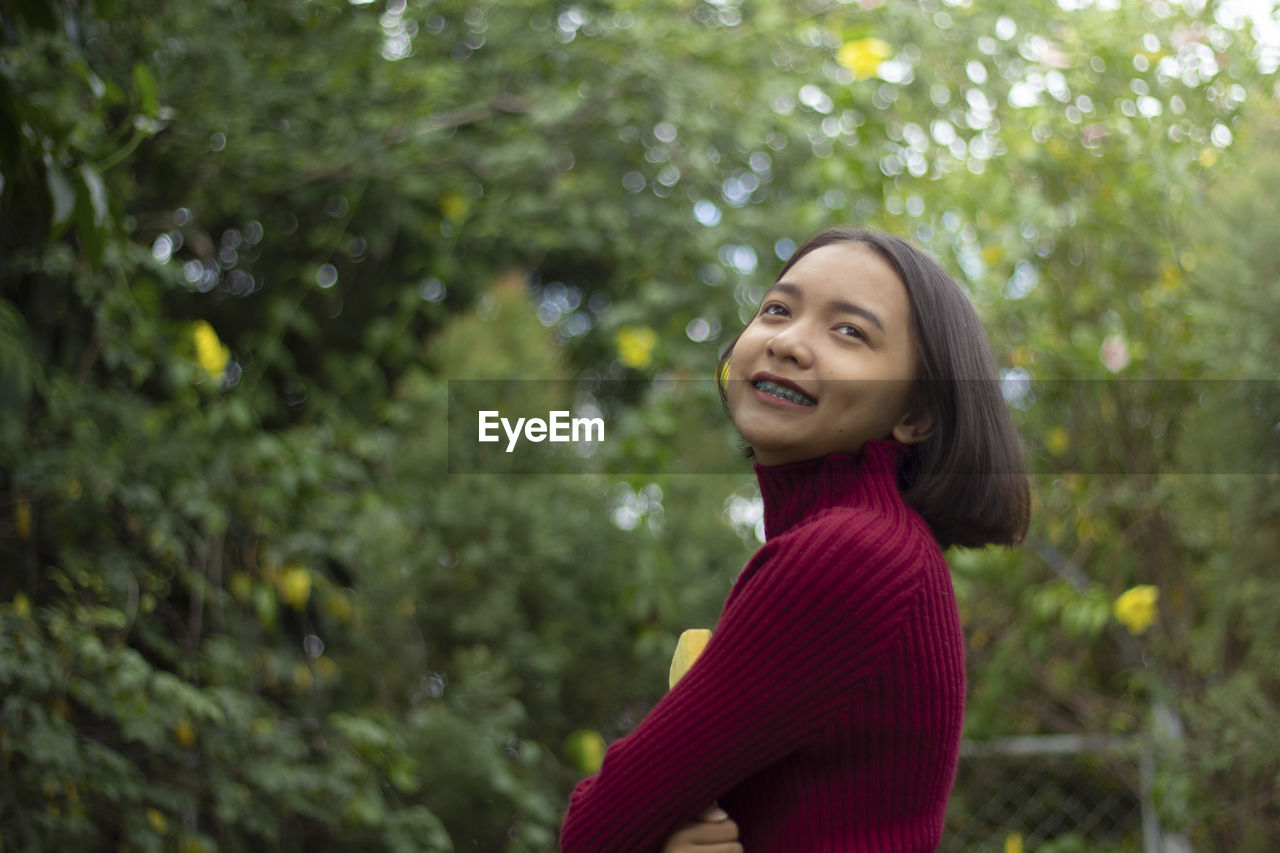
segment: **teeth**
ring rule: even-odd
[[[755,387],[773,396],[803,405],[808,406],[816,405],[816,401],[804,394],[795,390],[766,380],[755,382]]]

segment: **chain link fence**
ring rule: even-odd
[[[1143,803],[1146,775],[1140,747],[1125,739],[1066,735],[1009,738],[982,744],[965,743],[949,806],[941,853],[976,853],[989,850],[998,853],[1158,853],[1159,835],[1150,806]]]

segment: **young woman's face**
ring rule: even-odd
[[[842,242],[821,247],[803,256],[766,294],[759,311],[735,343],[729,366],[727,400],[733,421],[761,464],[774,465],[819,457],[836,451],[858,452],[867,441],[892,437],[909,444],[927,437],[927,425],[913,420],[909,409],[918,363],[907,290],[891,266],[873,248],[858,242]]]

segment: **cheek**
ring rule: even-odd
[[[753,322],[744,329],[735,342],[733,352],[733,359],[740,364],[758,352],[761,345],[761,328]]]
[[[736,365],[732,364],[726,381],[725,395],[726,403],[731,419],[736,419],[736,415],[741,403],[747,384],[739,374]]]

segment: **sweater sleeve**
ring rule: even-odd
[[[911,567],[920,563],[908,537],[895,536],[881,517],[851,510],[822,515],[766,543],[751,559],[733,587],[710,643],[690,670],[630,734],[610,744],[599,773],[581,782],[572,794],[561,832],[561,853],[655,853],[668,834],[744,780],[795,750],[856,683],[872,675],[903,623],[920,580]]]

